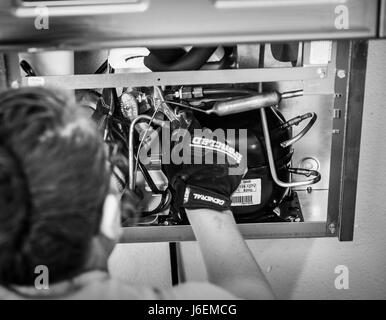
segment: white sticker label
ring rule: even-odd
[[[309,60],[310,64],[315,65],[327,65],[331,60],[332,42],[330,41],[312,41],[310,47],[310,56]]]
[[[232,194],[231,199],[232,203],[231,206],[242,206],[257,205],[261,203],[261,179],[243,179],[240,184],[236,191]]]

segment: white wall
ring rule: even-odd
[[[115,249],[109,261],[109,271],[113,276],[138,285],[144,285],[160,287],[166,287],[171,286],[171,272],[169,251],[169,247],[168,243],[147,243],[145,244],[119,244]]]
[[[386,200],[386,54],[386,41],[371,41],[369,47],[364,110],[357,196],[354,242],[339,242],[336,238],[314,239],[298,239],[258,240],[248,241],[249,246],[273,287],[278,297],[284,299],[386,299],[386,212],[384,200]],[[121,245],[115,252],[111,260],[113,273],[134,280],[138,278],[141,283],[165,286],[170,284],[170,270],[168,257],[167,244],[147,245],[134,244],[136,245]],[[189,280],[205,279],[206,275],[196,243],[182,243],[185,272]],[[335,277],[334,270],[337,265],[346,265],[349,269],[349,290],[336,290],[334,284]],[[133,263],[134,259],[139,259],[143,266]],[[128,265],[121,264],[128,260]]]

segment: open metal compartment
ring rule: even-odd
[[[353,237],[356,193],[358,170],[364,91],[367,51],[367,41],[336,41],[334,63],[328,65],[326,69],[322,68],[305,67],[285,69],[281,68],[271,68],[251,70],[234,70],[239,74],[230,81],[246,82],[249,72],[253,73],[252,82],[266,82],[288,80],[301,80],[308,79],[319,82],[332,80],[334,96],[333,102],[330,168],[329,179],[327,211],[327,221],[319,221],[292,223],[246,223],[238,225],[241,232],[246,239],[279,238],[338,237],[340,241],[351,241]],[[121,242],[151,242],[166,241],[170,242],[195,240],[191,226],[148,226],[124,228]],[[193,78],[189,77],[189,84],[201,83],[198,70]],[[205,74],[203,81],[207,83],[209,74]],[[174,79],[173,75],[167,75],[172,83]],[[162,74],[156,80],[163,81]]]
[[[362,117],[367,51],[367,41],[357,40],[339,40],[334,43],[335,61],[327,66],[309,66],[285,68],[242,69],[228,70],[192,71],[126,74],[52,76],[20,78],[15,77],[12,71],[12,55],[7,55],[5,60],[0,61],[0,80],[2,84],[32,86],[55,86],[66,89],[100,88],[102,82],[104,87],[141,86],[187,84],[232,83],[248,83],[284,81],[299,81],[308,80],[312,83],[322,83],[333,86],[334,97],[333,104],[331,147],[327,213],[326,221],[317,221],[293,223],[255,223],[239,224],[240,231],[246,239],[273,238],[337,237],[342,241],[349,241],[353,239],[356,190],[358,171],[359,153]],[[124,227],[121,242],[156,242],[165,241],[169,242],[194,240],[194,233],[189,225],[162,225],[158,226]]]

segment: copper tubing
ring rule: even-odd
[[[225,101],[217,102],[212,109],[206,111],[207,114],[215,114],[219,116],[224,116],[253,110],[257,110],[263,108],[271,106],[276,105],[283,99],[295,97],[303,95],[303,90],[299,90],[295,91],[292,91],[281,94],[275,91],[262,93],[257,93],[251,96]]]
[[[265,109],[261,107],[260,112],[262,124],[268,159],[271,175],[275,183],[281,187],[286,188],[298,187],[302,186],[306,186],[317,183],[321,178],[320,173],[316,171],[312,171],[315,174],[313,178],[304,181],[294,182],[284,182],[280,180],[277,175],[272,150],[270,137],[268,124],[266,116]]]

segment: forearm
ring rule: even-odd
[[[270,287],[254,258],[241,235],[236,225],[233,217],[231,211],[222,212],[206,209],[197,209],[195,210],[186,210],[190,222],[201,250],[208,275],[209,281],[225,289],[241,298],[258,299],[269,299],[274,297]]]

